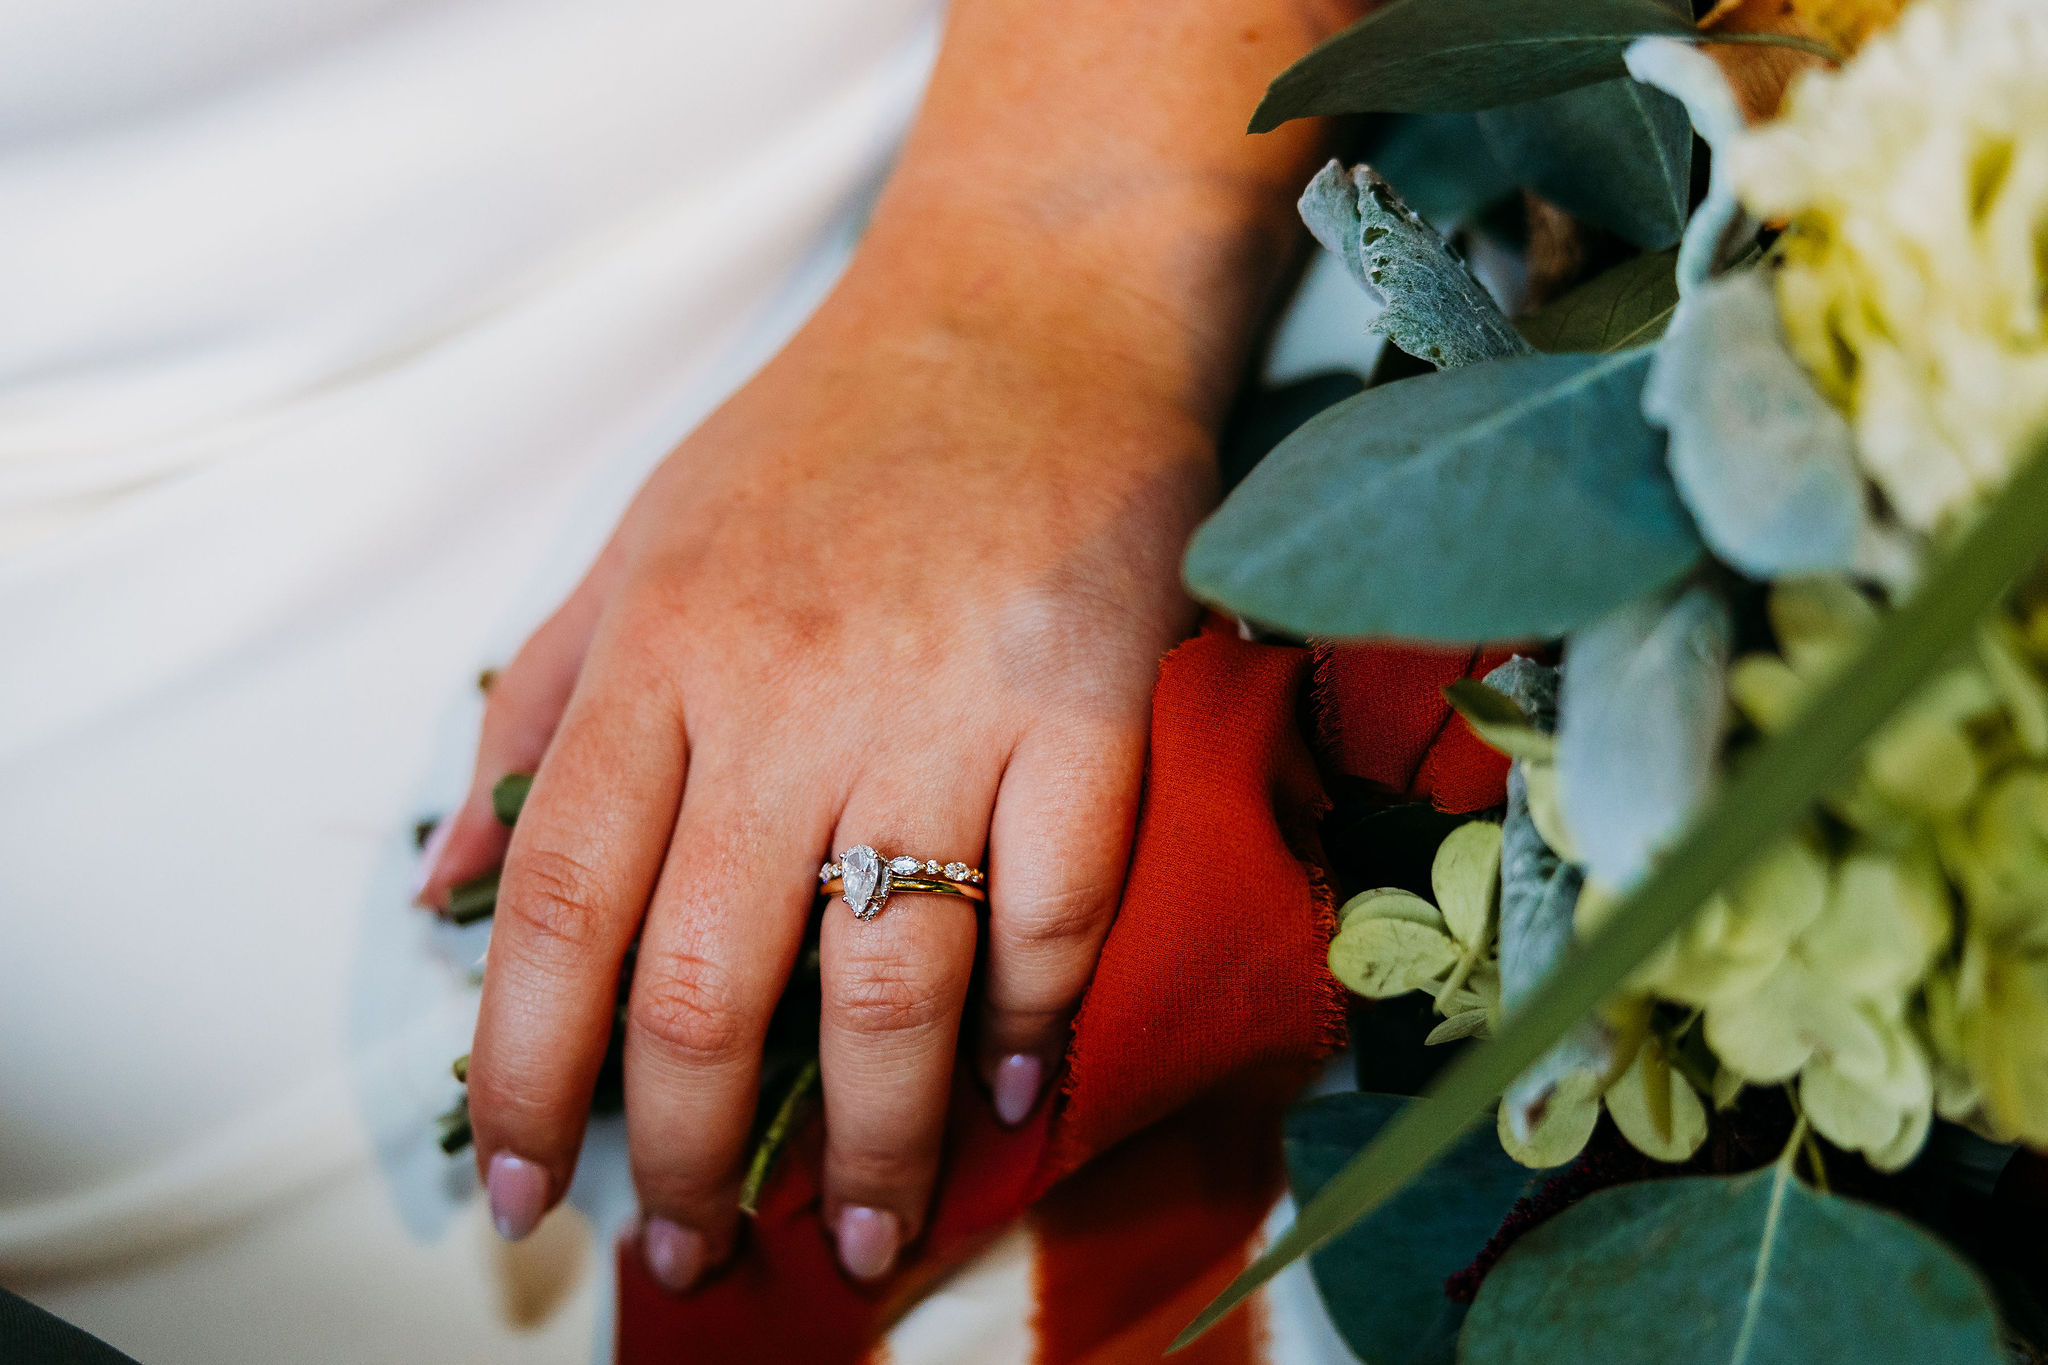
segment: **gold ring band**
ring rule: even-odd
[[[856,845],[820,868],[820,895],[841,897],[857,919],[871,919],[895,892],[934,894],[985,903],[984,873],[961,862],[939,863],[936,859],[922,860],[906,855],[886,856],[865,845]]]
[[[957,883],[938,878],[897,876],[892,879],[891,894],[912,893],[928,893],[952,896],[985,903],[988,894],[982,887]],[[843,879],[836,877],[820,885],[820,894],[829,897],[843,894]]]

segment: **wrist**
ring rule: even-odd
[[[1209,426],[1217,423],[1245,364],[1246,350],[1277,287],[1290,273],[1303,241],[1292,204],[1301,182],[1293,175],[1254,185],[1169,174],[1092,174],[1062,186],[996,187],[908,166],[890,188],[829,310],[868,335],[939,334],[966,342],[1055,349],[1092,363],[1100,381],[1142,386],[1170,397]]]

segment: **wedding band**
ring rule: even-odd
[[[987,899],[982,872],[963,863],[922,860],[906,855],[884,857],[867,845],[856,845],[820,868],[820,895],[841,897],[857,919],[868,920],[878,914],[893,892],[938,894],[980,902]]]

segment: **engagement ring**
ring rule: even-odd
[[[820,870],[821,895],[840,895],[857,919],[867,920],[877,915],[893,892],[914,892],[944,895],[985,902],[984,873],[965,864],[903,856],[884,857],[865,844],[846,849],[836,861],[826,863]]]

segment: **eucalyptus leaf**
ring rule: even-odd
[[[1582,220],[1612,231],[1638,246],[1656,251],[1677,244],[1685,228],[1690,203],[1692,131],[1686,108],[1669,94],[1625,77],[1479,113],[1476,117],[1496,160],[1518,182]]]
[[[1859,545],[1877,533],[1869,524],[1864,485],[1856,465],[1853,434],[1844,416],[1819,393],[1785,339],[1770,272],[1749,268],[1706,281],[1682,305],[1653,364],[1643,394],[1645,414],[1670,432],[1669,466],[1707,544],[1724,560],[1751,576],[1767,578],[1848,570],[1857,564]]]
[[[1293,1224],[1179,1335],[1175,1348],[1191,1342],[1285,1266],[1384,1203],[1486,1115],[1503,1088],[1605,1000],[1712,896],[1804,819],[1874,733],[1970,640],[1985,614],[2048,550],[2048,435],[2033,440],[2006,487],[1912,593],[1867,636],[1853,660],[1832,675],[1787,729],[1759,744],[1684,838],[1581,944],[1567,970],[1555,974],[1493,1038],[1452,1062],[1430,1087],[1428,1102],[1404,1111],[1301,1210]]]
[[[1445,231],[1514,193],[1518,183],[1495,159],[1475,115],[1462,113],[1400,115],[1370,152],[1370,162],[1428,222]]]
[[[1291,119],[1314,115],[1380,111],[1454,112],[1476,110],[1552,94],[1626,74],[1622,55],[1630,40],[1651,34],[1698,38],[1690,16],[1664,0],[1393,0],[1321,44],[1274,80],[1249,125],[1252,133],[1266,132]]]
[[[1558,803],[1577,855],[1593,878],[1611,890],[1630,887],[1704,802],[1713,783],[1723,733],[1733,621],[1719,594],[1697,586],[1673,598],[1650,596],[1625,605],[1567,637],[1560,694],[1557,765]]]
[[[1412,1365],[1452,1359],[1438,1325],[1462,1311],[1444,1296],[1444,1280],[1473,1262],[1526,1187],[1530,1174],[1507,1158],[1489,1132],[1475,1131],[1453,1146],[1437,1166],[1370,1217],[1314,1254],[1310,1272],[1341,1336],[1365,1365]],[[1404,1096],[1345,1092],[1292,1107],[1285,1120],[1285,1152],[1293,1194],[1304,1203],[1401,1109],[1416,1102]]]
[[[1816,1193],[1793,1179],[1788,1161],[1736,1177],[1686,1177],[1629,1184],[1597,1193],[1520,1239],[1487,1277],[1464,1327],[1459,1359],[1489,1365],[1547,1365],[1566,1360],[1596,1360],[1608,1365],[1809,1365],[1819,1361],[1854,1361],[1861,1365],[1994,1365],[2003,1360],[1992,1300],[1974,1271],[1954,1253],[1906,1219],[1852,1200]]]
[[[1519,330],[1537,349],[1548,352],[1610,352],[1657,341],[1665,333],[1679,298],[1674,270],[1676,249],[1640,255],[1613,267],[1518,321]]]
[[[1661,439],[1640,414],[1639,394],[1648,351],[1609,355],[1528,356],[1413,378],[1368,390],[1321,413],[1283,442],[1231,495],[1191,542],[1184,573],[1194,594],[1248,619],[1297,634],[1333,637],[1385,636],[1460,641],[1556,636],[1681,576],[1698,558],[1702,548],[1664,468]]]
[[[1384,306],[1371,325],[1404,351],[1446,370],[1490,359],[1530,353],[1531,348],[1443,237],[1402,201],[1391,185],[1368,165],[1347,170],[1333,159],[1313,178],[1298,201],[1300,215],[1320,244],[1343,260],[1351,275]]]

